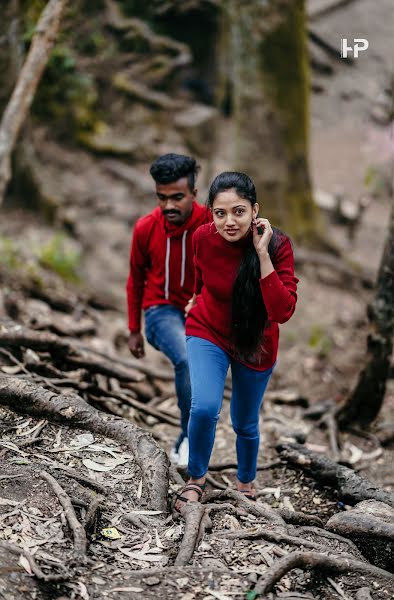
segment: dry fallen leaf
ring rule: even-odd
[[[140,499],[142,495],[142,477],[141,480],[140,480],[137,492],[137,498]]]
[[[109,539],[110,539],[114,540],[122,538],[118,530],[114,527],[110,528],[106,528],[101,530],[101,534],[105,537]]]
[[[130,558],[137,560],[149,562],[158,562],[162,561],[163,557],[163,555],[151,554],[146,554],[142,552],[136,552],[130,551],[125,548],[119,547],[118,550]]]
[[[128,460],[126,459],[106,459],[101,463],[94,461],[90,459],[83,459],[82,462],[84,466],[91,470],[101,472],[106,472],[110,471],[123,464]]]
[[[125,592],[142,592],[143,590],[142,588],[134,587],[117,587],[106,591],[108,592],[106,593]]]
[[[19,558],[19,563],[26,571],[29,575],[31,575],[33,574],[31,569],[30,564],[28,560],[24,555],[20,555]]]

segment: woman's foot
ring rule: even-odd
[[[237,481],[237,490],[241,493],[248,499],[254,501],[256,501],[256,491],[253,485],[253,482],[243,483],[239,481]]]
[[[198,479],[190,479],[184,487],[180,491],[176,496],[176,501],[174,507],[177,512],[181,513],[182,510],[186,503],[191,502],[197,502],[201,500],[205,487],[205,478]]]

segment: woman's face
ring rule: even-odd
[[[257,217],[259,206],[256,202],[252,207],[250,201],[239,196],[234,189],[229,189],[218,194],[213,202],[212,209],[213,219],[218,232],[228,241],[234,242],[244,237],[248,232],[250,228],[252,220]]]

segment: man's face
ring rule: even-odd
[[[187,176],[171,183],[165,184],[156,183],[156,194],[158,198],[160,207],[165,218],[171,223],[178,225],[182,225],[192,212],[192,203],[195,199],[197,190],[190,191]]]

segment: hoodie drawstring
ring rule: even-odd
[[[185,275],[186,255],[186,241],[187,231],[186,229],[183,233],[182,240],[182,252],[181,273],[181,279],[180,284],[182,288],[184,284]]]
[[[169,299],[169,288],[170,266],[170,250],[171,238],[168,237],[166,241],[166,246],[165,269],[165,299]],[[182,247],[181,270],[181,275],[180,284],[183,288],[185,279],[186,257],[186,238],[188,231],[184,230],[182,237]]]
[[[165,299],[169,299],[169,273],[170,253],[170,238],[167,238],[166,243],[166,248],[165,269]]]

